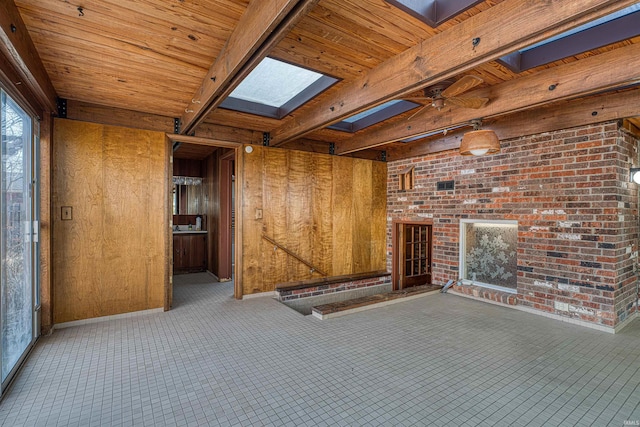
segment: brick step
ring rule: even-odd
[[[433,293],[438,293],[443,287],[439,285],[423,285],[395,291],[358,298],[316,306],[312,308],[312,316],[322,319],[325,319],[381,306]]]
[[[383,269],[379,271],[375,271],[369,272],[327,277],[316,278],[299,281],[276,284],[275,289],[279,292],[292,291],[323,286],[327,286],[332,284],[356,281],[390,276],[392,274]]]

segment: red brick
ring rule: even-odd
[[[587,321],[608,325],[615,317],[615,307],[626,306],[622,299],[636,284],[624,271],[629,271],[629,255],[625,250],[636,243],[634,237],[640,233],[638,225],[634,219],[638,213],[638,187],[634,184],[619,184],[628,182],[628,159],[636,156],[637,139],[618,130],[618,124],[613,122],[501,141],[503,154],[475,158],[461,157],[455,150],[388,163],[388,216],[394,219],[418,218],[418,214],[433,214],[432,282],[445,284],[448,279],[458,279],[459,220],[461,216],[480,219],[514,219],[519,222],[518,247],[518,295],[506,296],[490,292],[482,292],[486,298],[507,303],[518,300],[523,304],[545,312],[555,312],[553,300],[563,295],[567,302],[580,307],[584,302],[601,309],[601,316],[586,316]],[[421,188],[401,193],[397,189],[397,173],[409,164],[416,165],[415,177]],[[567,292],[556,289],[543,293],[532,284],[536,280],[579,286],[580,292]],[[435,192],[435,181],[455,179],[455,191]],[[391,226],[389,222],[387,233],[388,268],[391,269]],[[560,233],[579,235],[581,240],[562,239]],[[548,257],[547,252],[567,253],[567,258]],[[581,266],[581,262],[600,263],[600,268]],[[474,294],[470,287],[457,287],[461,293]],[[526,295],[526,289],[536,290],[537,296]],[[423,201],[424,205],[408,210],[417,201]],[[460,174],[461,170],[474,169],[474,174]],[[507,192],[493,192],[493,188],[509,188]],[[566,226],[563,221],[580,224]],[[610,285],[616,291],[606,291]],[[474,198],[474,203],[464,203]]]

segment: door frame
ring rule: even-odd
[[[399,231],[401,227],[407,224],[424,225],[429,225],[433,227],[433,219],[394,219],[392,223],[392,286],[393,290],[401,290],[399,282],[400,278],[399,259],[403,249],[399,246],[399,239],[400,235]],[[433,247],[433,236],[430,242],[430,253],[432,253]]]
[[[220,250],[218,262],[218,268],[220,273],[220,277],[231,277],[231,273],[233,264],[231,256],[232,250],[231,232],[232,214],[231,204],[232,200],[232,195],[231,186],[233,185],[232,178],[232,162],[235,162],[236,154],[234,150],[220,157],[220,187],[221,221],[218,239],[218,247],[225,250]],[[227,206],[223,210],[222,206]]]
[[[172,171],[169,170],[171,165],[169,159],[172,154],[173,144],[179,142],[216,147],[233,149],[235,161],[235,208],[236,216],[234,241],[235,245],[234,262],[234,298],[242,300],[242,286],[243,282],[241,264],[242,266],[242,245],[240,237],[242,233],[242,207],[243,157],[245,143],[220,140],[209,138],[166,133],[168,148],[166,167],[167,178],[166,193],[168,202],[171,198],[170,185],[172,181]],[[167,235],[165,252],[167,257],[165,273],[165,300],[164,311],[170,310],[173,297],[173,286],[172,279],[173,269],[171,263],[171,248],[173,244],[173,231],[171,226],[172,210],[172,204],[168,203],[165,222]]]

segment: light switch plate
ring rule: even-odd
[[[61,209],[61,219],[64,220],[72,220],[72,207],[70,206],[62,206]]]

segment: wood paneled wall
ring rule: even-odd
[[[109,315],[163,307],[166,280],[168,276],[169,261],[167,252],[169,215],[168,196],[169,162],[169,145],[163,133],[139,130],[60,119],[54,121],[53,174],[53,258],[54,322],[58,323]],[[61,209],[64,205],[72,208],[72,220],[61,220]]]
[[[180,158],[174,158],[173,165],[173,175],[176,176],[203,177],[204,177],[203,170],[203,162],[199,160],[188,159]]]
[[[273,245],[261,238],[263,234],[277,242],[331,276],[372,271],[385,269],[386,203],[386,164],[362,159],[348,158],[314,153],[253,146],[253,152],[244,154],[243,204],[242,209],[243,229],[242,233],[243,256],[242,273],[244,294],[273,291],[276,284],[319,277],[317,272],[311,273],[309,268],[281,250],[274,251]]]

